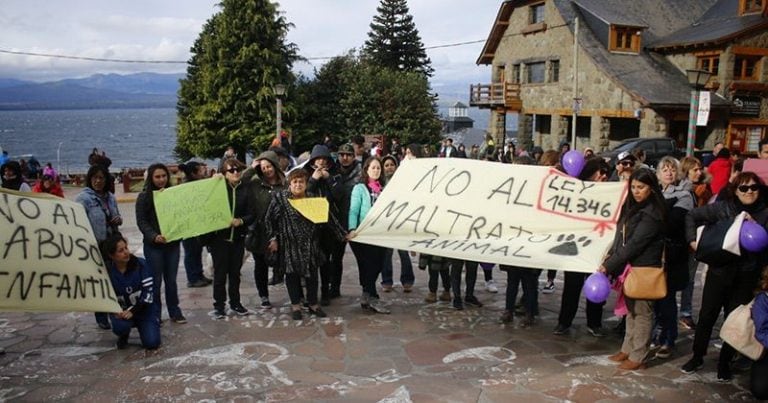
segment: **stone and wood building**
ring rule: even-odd
[[[552,149],[571,138],[572,115],[576,109],[576,148],[590,146],[603,151],[627,138],[668,136],[675,139],[681,148],[686,142],[692,88],[688,82],[686,70],[707,70],[713,74],[705,88],[711,91],[711,109],[707,126],[697,128],[696,148],[708,149],[718,141],[725,141],[729,148],[745,152],[756,151],[758,141],[768,134],[768,0],[507,0],[502,2],[477,63],[492,66],[491,83],[472,85],[470,89],[470,105],[489,109],[491,114],[489,131],[498,139],[503,135],[507,113],[519,113],[518,140],[523,146],[533,144]],[[577,41],[573,36],[578,24]]]

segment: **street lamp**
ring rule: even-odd
[[[61,163],[60,152],[63,142],[59,142],[57,150],[57,165],[59,175],[61,173],[62,173]]]
[[[282,121],[282,98],[286,92],[286,86],[282,84],[274,84],[273,91],[276,97],[276,139],[280,140]]]
[[[692,88],[690,102],[688,133],[686,148],[686,156],[692,156],[696,138],[697,120],[697,116],[699,105],[699,100],[700,96],[699,90],[703,88],[709,80],[712,74],[708,71],[704,70],[686,70],[687,79]]]

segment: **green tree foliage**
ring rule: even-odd
[[[344,73],[347,90],[341,101],[348,135],[363,134],[383,134],[389,137],[394,136],[400,138],[403,144],[414,142],[421,143],[430,143],[438,140],[441,127],[429,90],[429,84],[426,76],[420,73],[396,71],[380,66],[364,62],[360,62]]]
[[[278,11],[276,4],[266,0],[222,0],[220,4],[221,10],[207,21],[191,49],[192,54],[187,71],[187,76],[181,82],[177,107],[178,114],[176,154],[181,160],[195,156],[207,158],[220,157],[228,145],[234,146],[240,156],[253,149],[265,149],[275,136],[275,99],[272,88],[276,83],[293,84],[292,63],[298,59],[296,46],[285,41],[286,34],[291,26]],[[291,108],[286,108],[283,116],[291,116]]]
[[[377,8],[378,13],[373,19],[363,51],[363,55],[376,65],[383,66],[396,71],[416,72],[431,76],[433,72],[430,59],[428,58],[419,34],[409,10],[406,0],[382,0]]]
[[[346,82],[344,78],[344,72],[353,69],[357,63],[354,55],[351,51],[348,55],[335,57],[330,60],[318,70],[315,70],[314,78],[299,77],[296,85],[294,101],[298,113],[292,123],[294,148],[298,150],[307,150],[320,141],[327,135],[338,145],[349,140],[341,102],[346,92]]]

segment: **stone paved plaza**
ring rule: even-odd
[[[503,310],[506,273],[493,271],[500,288],[498,295],[485,292],[481,273],[476,294],[486,306],[456,311],[446,302],[424,304],[427,273],[418,270],[415,291],[406,295],[398,285],[393,293],[380,293],[392,315],[363,314],[358,303],[357,269],[352,254],[347,250],[342,296],[325,309],[329,318],[291,321],[287,293],[282,285],[269,287],[274,309],[261,311],[253,279],[253,263],[249,260],[243,267],[242,299],[253,315],[216,320],[212,316],[212,288],[187,288],[183,267],[179,271],[178,281],[182,308],[189,322],[177,325],[166,320],[162,329],[163,345],[158,351],[146,352],[141,348],[135,330],[127,350],[115,350],[115,335],[98,328],[91,313],[0,313],[0,346],[6,350],[0,357],[0,401],[65,401],[88,402],[119,401],[241,401],[453,402],[628,401],[695,402],[753,401],[746,387],[749,372],[737,372],[733,383],[715,382],[716,347],[712,348],[702,371],[688,376],[678,370],[689,355],[693,333],[682,329],[676,352],[670,359],[650,361],[648,370],[623,372],[606,357],[620,348],[621,338],[613,333],[601,340],[588,335],[582,308],[568,337],[552,335],[559,308],[562,272],[558,276],[556,293],[539,295],[542,315],[531,329],[497,322]],[[133,251],[140,252],[140,235],[135,225],[133,200],[121,194],[125,233]],[[604,325],[609,329],[619,323],[612,313],[612,298],[606,308]],[[76,191],[69,189],[66,196],[72,200]]]

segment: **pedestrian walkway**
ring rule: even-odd
[[[557,278],[555,294],[539,294],[541,315],[532,328],[498,323],[504,308],[505,273],[496,270],[493,274],[500,289],[498,294],[487,293],[480,280],[475,294],[486,306],[457,311],[447,302],[425,304],[427,274],[416,269],[416,285],[413,293],[403,293],[400,285],[380,296],[392,315],[363,314],[357,298],[360,293],[354,257],[349,251],[344,258],[345,267],[342,297],[325,308],[328,318],[291,321],[287,293],[282,285],[269,287],[274,308],[262,311],[254,283],[252,259],[243,266],[242,300],[254,312],[248,316],[230,316],[222,321],[212,318],[212,288],[187,288],[183,267],[178,278],[181,306],[189,322],[175,325],[166,319],[162,328],[163,346],[157,351],[145,352],[133,332],[128,350],[115,350],[115,336],[97,327],[92,313],[0,313],[0,374],[0,401],[235,401],[309,401],[386,402],[565,401],[583,402],[606,401],[716,402],[753,400],[746,387],[748,372],[737,373],[733,383],[716,383],[716,352],[714,348],[701,371],[688,376],[678,370],[688,357],[693,333],[684,329],[672,358],[651,361],[648,370],[623,373],[606,356],[618,351],[622,338],[610,332],[607,338],[594,338],[588,333],[582,308],[568,336],[552,335],[559,309],[562,273]],[[125,223],[121,228],[134,252],[141,254],[141,236],[135,224],[133,194],[121,195],[120,209]],[[618,324],[611,312],[612,298],[606,306],[606,328]],[[78,189],[67,189],[67,198],[74,199]],[[400,264],[394,263],[396,278]]]

